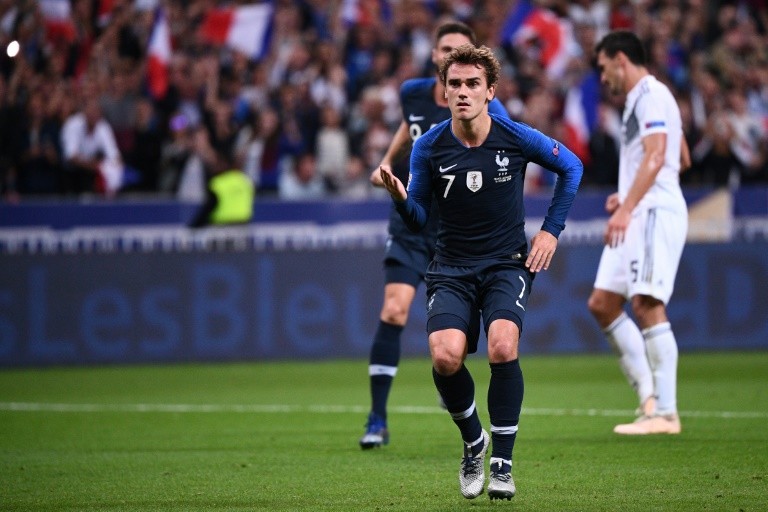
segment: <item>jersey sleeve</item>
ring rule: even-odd
[[[655,101],[650,93],[646,93],[638,99],[635,108],[635,112],[638,120],[640,137],[642,138],[655,133],[668,133],[669,128],[668,115],[665,107],[667,104],[663,101]]]
[[[559,142],[528,126],[518,123],[521,129],[525,157],[557,175],[553,197],[541,229],[548,232],[557,237],[565,227],[565,221],[578,189],[583,172],[583,165],[579,158],[565,146]]]
[[[407,197],[405,201],[395,201],[395,207],[403,220],[410,230],[417,232],[422,230],[427,223],[432,199],[429,159],[429,141],[431,137],[421,136],[414,144],[410,159],[410,172],[407,187]]]
[[[496,114],[503,117],[509,117],[508,112],[504,106],[501,101],[495,98],[488,104],[488,109],[489,113]]]

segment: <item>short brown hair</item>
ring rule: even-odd
[[[441,81],[445,86],[447,78],[447,72],[450,66],[454,64],[465,64],[474,65],[484,69],[488,87],[494,86],[498,83],[501,67],[499,62],[493,53],[491,49],[486,46],[475,47],[469,44],[465,44],[456,48],[448,54],[439,70],[439,76]]]

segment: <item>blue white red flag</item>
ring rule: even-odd
[[[529,0],[520,0],[510,12],[502,28],[501,42],[510,43],[521,53],[529,55],[534,54],[546,71],[549,78],[556,79],[561,78],[567,67],[569,61],[575,54],[577,47],[570,22],[559,17],[550,10],[536,6]]]
[[[71,5],[70,0],[38,0],[39,9],[43,19],[46,37],[49,41],[66,43],[74,41],[75,37],[75,28],[71,13]]]
[[[258,60],[266,53],[271,29],[273,9],[270,2],[251,5],[240,5],[236,7],[210,9],[205,15],[199,32],[203,40],[213,44],[222,45],[243,53],[253,60]]]
[[[566,131],[566,137],[565,144],[586,164],[590,162],[589,142],[591,134],[598,122],[598,108],[600,97],[600,85],[599,76],[595,71],[591,71],[584,77],[580,83],[570,88],[566,94],[563,114]]]
[[[164,9],[158,8],[156,13],[154,25],[149,40],[147,54],[148,54],[147,67],[147,83],[148,89],[153,98],[158,99],[164,98],[167,92],[169,83],[168,72],[170,62],[172,54],[172,49],[170,31],[167,18]]]

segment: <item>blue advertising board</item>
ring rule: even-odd
[[[194,361],[216,361],[367,357],[382,300],[383,274],[381,268],[382,246],[373,247],[266,250],[155,250],[144,252],[58,252],[54,254],[0,254],[0,367],[49,365]],[[768,242],[687,245],[668,312],[681,350],[768,349]],[[535,279],[521,343],[522,354],[605,352],[609,349],[586,307],[601,249],[595,245],[571,246],[560,246],[550,269]],[[404,356],[427,355],[423,285],[411,311],[411,320],[403,335]]]

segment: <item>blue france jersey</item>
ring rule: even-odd
[[[402,109],[403,119],[408,125],[411,140],[414,142],[435,125],[450,118],[450,110],[446,107],[440,106],[435,103],[433,96],[433,92],[437,82],[435,77],[428,78],[417,78],[404,81],[400,89],[400,100]],[[402,221],[399,214],[393,208],[390,216],[389,229],[390,234],[402,237],[424,236],[433,238],[436,236],[438,221],[436,212],[429,217],[432,217],[419,235],[415,235]],[[489,105],[489,112],[497,113],[503,116],[507,116],[506,109],[498,99],[494,99]],[[394,171],[403,182],[407,181],[407,176],[401,176],[396,167]]]
[[[524,173],[528,162],[535,162],[558,175],[553,198],[541,228],[557,237],[565,226],[565,220],[574,198],[583,172],[582,163],[571,151],[557,141],[526,125],[491,113],[492,125],[486,141],[480,147],[466,148],[453,136],[450,119],[442,122],[415,142],[411,157],[407,201],[394,203],[396,208],[410,229],[417,231],[427,224],[433,195],[439,206],[440,223],[435,258],[438,262],[456,265],[471,264],[498,259],[508,259],[513,253],[527,254],[523,192]]]

